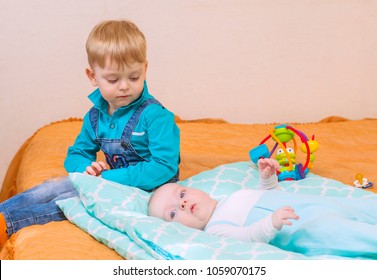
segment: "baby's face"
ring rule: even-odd
[[[162,186],[157,189],[151,199],[149,206],[149,215],[157,217],[169,222],[172,221],[180,223],[186,226],[198,229],[203,230],[210,218],[218,202],[212,198],[206,193],[194,188],[188,188],[174,183],[170,183]]]

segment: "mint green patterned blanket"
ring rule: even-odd
[[[313,259],[301,254],[285,251],[271,245],[262,243],[246,243],[230,238],[220,238],[199,230],[188,228],[176,223],[169,223],[147,215],[148,203],[151,193],[132,187],[122,185],[96,177],[91,176],[80,173],[70,173],[70,178],[81,196],[59,201],[57,203],[69,220],[101,242],[113,249],[125,259],[161,259],[218,260],[225,259],[229,260],[246,259]],[[238,190],[246,188],[255,188],[258,181],[258,172],[255,166],[250,162],[239,162],[223,165],[208,171],[203,172],[179,183],[186,186],[200,189],[209,193],[214,198],[219,200]],[[311,194],[322,196],[353,197],[360,197],[377,200],[377,195],[367,191],[349,186],[337,181],[321,177],[310,173],[305,179],[298,181],[288,181],[280,182],[282,191]],[[340,257],[325,255],[315,259],[340,259]]]

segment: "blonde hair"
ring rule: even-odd
[[[134,23],[126,20],[108,20],[97,24],[89,34],[86,44],[86,49],[88,58],[88,62],[92,70],[96,63],[99,67],[104,68],[107,59],[118,64],[121,69],[125,65],[129,65],[134,62],[143,63],[147,61],[146,54],[146,41],[144,35]]]

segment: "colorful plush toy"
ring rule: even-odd
[[[264,138],[258,146],[250,150],[249,154],[252,161],[255,163],[261,158],[269,158],[276,152],[276,160],[279,162],[280,168],[277,173],[279,181],[290,180],[299,180],[305,178],[306,175],[313,166],[314,158],[314,152],[319,148],[319,143],[314,138],[314,134],[310,140],[309,140],[304,133],[286,124],[282,124],[275,127],[266,138]],[[295,138],[296,134],[301,140],[301,151],[306,154],[306,160],[304,164],[298,163],[296,158],[297,150],[297,144]],[[265,143],[270,139],[271,138],[276,142],[270,151]],[[293,148],[287,146],[293,142]]]

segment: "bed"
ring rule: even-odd
[[[355,190],[366,196],[376,194],[377,172],[377,119],[349,120],[335,115],[312,123],[297,123],[291,124],[297,129],[309,135],[314,135],[321,146],[315,154],[315,162],[310,174],[330,179],[337,183],[351,186],[347,190],[351,192]],[[244,166],[250,162],[249,152],[251,148],[256,147],[277,124],[232,124],[219,119],[183,120],[176,116],[176,121],[181,131],[181,151],[180,178],[184,184],[190,185],[202,176],[220,167],[230,167],[234,164],[240,164]],[[13,235],[6,243],[0,252],[0,258],[4,260],[35,260],[40,259],[47,260],[51,259],[56,260],[98,260],[117,260],[127,258],[128,254],[124,254],[85,231],[74,223],[69,221],[47,223],[46,225],[36,225],[25,228]],[[8,168],[2,187],[0,195],[0,202],[18,193],[28,189],[52,177],[63,176],[67,175],[63,167],[63,163],[67,147],[72,144],[81,127],[82,120],[73,118],[55,122],[42,127],[26,140],[15,155]],[[355,175],[361,172],[374,186],[364,190],[354,187]],[[98,156],[103,159],[103,154]]]

